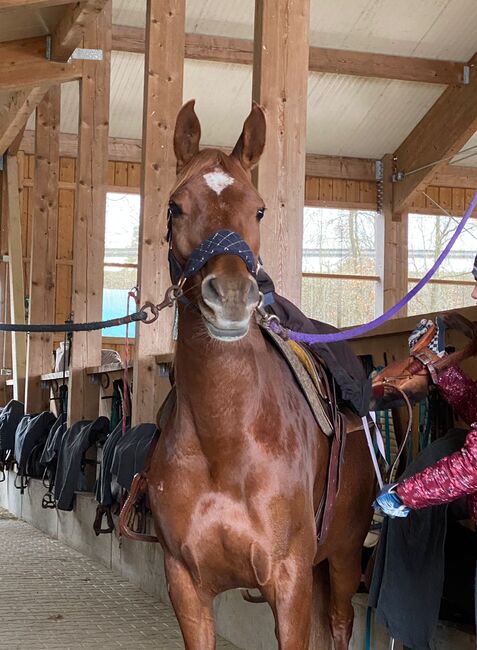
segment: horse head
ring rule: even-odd
[[[169,231],[171,274],[174,280],[183,284],[185,293],[198,308],[210,337],[225,342],[240,340],[248,333],[251,316],[259,302],[260,296],[255,276],[258,264],[260,241],[259,223],[264,214],[265,204],[251,182],[251,171],[258,162],[264,148],[266,127],[264,112],[255,102],[243,126],[243,130],[231,154],[227,155],[218,149],[209,148],[199,151],[201,129],[192,100],[185,104],[178,114],[174,136],[174,149],[177,161],[177,179],[169,200]]]

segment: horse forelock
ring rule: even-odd
[[[250,177],[237,160],[218,149],[208,148],[201,151],[191,159],[191,160],[181,171],[172,190],[171,194],[175,193],[189,182],[198,176],[202,176],[208,171],[214,170],[217,168],[222,171],[233,179],[243,182],[250,182]]]

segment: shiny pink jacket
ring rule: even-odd
[[[449,502],[468,494],[472,517],[477,523],[477,382],[473,381],[459,368],[450,368],[439,375],[438,380],[438,387],[443,397],[453,408],[459,417],[472,427],[461,450],[442,459],[433,465],[405,480],[397,486],[396,492],[404,504],[412,508],[420,508]]]

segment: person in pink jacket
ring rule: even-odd
[[[469,496],[471,515],[477,523],[477,382],[472,380],[459,368],[450,367],[438,376],[437,386],[442,396],[453,408],[457,415],[471,427],[462,449],[418,473],[396,484],[384,486],[376,500],[376,505],[380,507],[384,513],[392,517],[407,516],[410,510],[446,503],[464,496]],[[477,256],[475,257],[473,273],[476,283],[471,296],[477,300]]]
[[[443,458],[433,465],[418,473],[396,484],[384,485],[374,504],[391,517],[406,517],[411,510],[447,503],[464,496],[469,498],[470,512],[473,519],[477,524],[477,382],[469,378],[460,368],[451,367],[439,374],[437,381],[438,389],[445,400],[451,405],[458,416],[470,426],[470,430],[461,449],[453,454]],[[477,299],[477,256],[475,257],[473,273],[476,284],[472,292],[472,298]],[[475,596],[476,621],[477,623],[477,567],[476,567]]]

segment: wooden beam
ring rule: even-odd
[[[22,255],[21,218],[17,156],[5,156],[5,160],[7,180],[8,210],[8,239],[10,311],[12,323],[25,324],[25,302],[24,275]],[[23,402],[24,398],[26,369],[26,333],[12,333],[13,385],[13,398]]]
[[[408,81],[451,85],[464,83],[464,64],[459,62],[382,54],[369,52],[360,52],[327,48],[314,47],[310,49],[309,71],[317,72]]]
[[[460,188],[477,188],[477,167],[467,167],[456,165],[444,165],[436,171],[430,181],[430,184],[440,186]]]
[[[0,90],[12,90],[34,85],[35,86],[49,82],[61,82],[79,79],[82,73],[82,67],[80,62],[60,63],[48,61],[46,57],[46,37],[38,37],[0,43]]]
[[[0,156],[4,154],[28,121],[29,117],[43,97],[47,89],[44,85],[28,89],[14,92],[4,104],[0,113]]]
[[[474,70],[477,59],[477,54],[468,62],[472,71],[469,84],[462,86],[451,86],[445,91],[395,152],[397,172],[405,172],[404,180],[394,183],[394,212],[401,212],[409,206],[416,192],[428,184],[437,171],[453,156],[460,150],[477,129],[477,75]]]
[[[36,8],[54,6],[70,4],[79,1],[77,0],[0,0],[0,10],[7,9],[11,9],[20,7],[31,8]]]
[[[108,160],[109,99],[110,94],[111,0],[105,6],[104,10],[90,26],[84,40],[85,47],[103,49],[103,61],[84,61],[84,74],[80,83],[79,152],[77,167],[76,209],[74,222],[72,310],[75,322],[98,321],[102,316],[106,191]],[[101,331],[76,333],[73,337],[68,396],[68,422],[98,417],[99,409],[99,386],[90,382],[85,371],[88,366],[101,365]]]
[[[267,122],[266,146],[256,174],[257,187],[267,206],[268,214],[266,226],[262,230],[261,254],[266,269],[273,279],[278,292],[283,294],[296,304],[300,305],[301,297],[302,247],[306,143],[306,116],[308,75],[307,68],[308,58],[309,0],[303,0],[299,3],[289,0],[277,3],[272,0],[255,0],[255,48],[252,96],[265,110]]]
[[[176,163],[173,147],[173,137],[175,120],[182,102],[185,26],[185,0],[147,0],[143,136],[144,147],[141,174],[141,220],[138,276],[141,304],[148,300],[155,302],[159,296],[163,296],[170,283],[168,269],[168,245],[165,239],[167,206],[170,191],[176,178]],[[151,325],[137,325],[133,377],[133,422],[155,422],[157,411],[164,398],[164,382],[160,380],[155,354],[172,352],[172,309],[162,313],[163,318]]]
[[[357,158],[338,156],[329,156],[313,154],[306,154],[306,176],[314,176],[318,177],[348,179],[368,181],[374,182],[376,179],[376,161],[372,159]]]
[[[89,26],[93,24],[109,0],[81,0],[81,1],[67,7],[64,14],[55,29],[52,35],[52,44],[51,53],[53,61],[68,61],[72,53],[80,44]]]
[[[464,84],[464,64],[460,62],[372,53],[316,47],[309,47],[309,72],[315,72],[401,80],[426,83],[447,84]],[[253,41],[243,39],[196,34],[186,34],[185,43],[185,57],[189,59],[204,60],[236,64],[253,65]],[[113,25],[113,50],[144,54],[144,28]]]
[[[8,207],[7,198],[6,172],[0,172],[0,252],[6,250],[7,229],[6,227]],[[0,322],[9,322],[8,313],[8,265],[2,261],[0,263]],[[7,351],[11,354],[10,336],[5,332],[0,332],[0,368],[12,368],[11,360],[8,366],[6,365],[7,359]],[[5,405],[8,400],[6,389],[6,377],[0,374],[0,398]]]
[[[51,88],[37,108],[36,117],[35,182],[33,188],[33,213],[31,247],[29,302],[29,323],[55,323],[56,259],[58,212],[59,144],[61,91],[58,85]],[[51,371],[53,346],[53,338],[51,333],[32,333],[28,335],[26,385],[25,398],[26,412],[33,413],[49,409],[49,392],[43,389],[40,375]]]
[[[7,155],[15,156],[19,153],[24,136],[26,125],[25,124],[16,137],[10,145],[7,151]],[[24,152],[21,153],[24,155]]]
[[[329,178],[337,178],[369,181],[373,182],[375,178],[375,160],[371,159],[311,154],[306,155],[306,176],[319,176]],[[141,162],[142,152],[142,140],[110,137],[109,142],[109,161]],[[77,157],[77,135],[61,133],[60,138],[60,157]],[[34,131],[26,131],[20,148],[28,154],[34,153]],[[218,147],[227,152],[231,152],[232,147]],[[212,144],[208,146],[216,146]]]
[[[407,214],[402,215],[398,221],[393,214],[393,184],[392,180],[393,168],[393,156],[389,154],[383,158],[383,204],[382,208],[383,216],[381,223],[381,240],[377,247],[381,252],[383,295],[382,311],[386,311],[395,305],[408,292],[408,221]],[[403,317],[407,315],[407,306],[397,314],[393,318]]]

